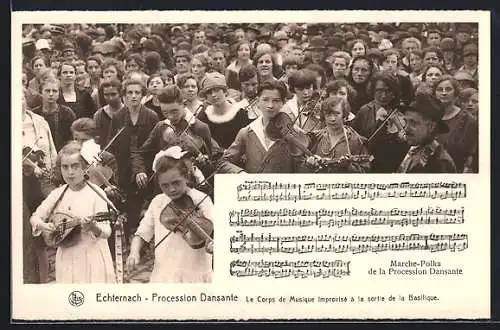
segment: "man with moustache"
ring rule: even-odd
[[[415,101],[411,104],[405,113],[405,119],[406,125],[405,130],[407,142],[411,147],[397,170],[398,173],[455,173],[456,169],[455,165],[451,157],[441,144],[437,141],[436,135],[448,132],[448,128],[446,124],[442,119],[444,112],[444,107],[437,98],[430,94],[420,94],[415,97]]]

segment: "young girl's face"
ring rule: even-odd
[[[109,66],[103,70],[103,75],[104,79],[118,78],[118,73],[117,69],[113,66]]]
[[[40,73],[41,71],[46,68],[46,67],[45,63],[43,59],[37,59],[33,64],[33,70],[35,75],[41,74]]]
[[[134,60],[129,60],[126,64],[126,71],[129,72],[134,72],[139,71],[139,67],[138,63]]]
[[[478,111],[478,93],[476,93],[472,95],[466,100],[462,103],[462,108],[466,109],[467,110],[474,115],[477,115]]]
[[[182,87],[181,92],[182,90],[183,95],[187,100],[191,101],[196,98],[196,97],[198,93],[198,89],[196,81],[191,78],[186,80],[186,81]]]
[[[79,153],[74,153],[69,155],[63,154],[61,157],[61,170],[62,176],[65,182],[71,187],[76,187],[81,184],[84,180],[84,170],[82,161]]]
[[[351,53],[353,57],[362,56],[360,55],[365,55],[365,48],[363,44],[359,42],[357,42],[353,45]]]
[[[270,54],[265,54],[258,59],[257,65],[256,67],[260,75],[266,77],[272,75],[272,69],[273,65],[272,58]]]
[[[74,140],[79,142],[82,143],[88,140],[93,139],[93,137],[85,132],[77,131],[73,131],[73,138]]]
[[[442,75],[442,74],[441,70],[435,67],[432,67],[428,69],[425,76],[425,80],[431,83],[433,83],[437,81]]]
[[[153,95],[157,95],[159,92],[164,86],[163,79],[162,81],[161,77],[156,77],[151,79],[148,85],[148,91]]]
[[[200,60],[196,58],[194,58],[191,63],[191,70],[193,74],[194,75],[198,78],[196,79],[200,79],[205,75],[206,69],[206,68]]]
[[[88,72],[92,78],[99,78],[101,74],[101,68],[98,62],[93,60],[88,60],[87,63],[87,68]]]
[[[248,44],[241,44],[239,48],[238,47],[237,55],[239,59],[244,60],[248,60],[250,56],[250,48]]]
[[[342,125],[344,117],[343,114],[343,110],[341,102],[331,109],[326,113],[324,114],[325,120],[325,124],[329,127],[339,127]]]
[[[158,183],[162,192],[166,195],[173,200],[175,200],[181,197],[186,193],[188,189],[187,180],[181,173],[178,168],[172,168],[158,175]]]

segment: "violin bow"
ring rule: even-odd
[[[397,107],[395,109],[391,111],[391,112],[387,117],[369,137],[365,142],[363,145],[365,145],[365,146],[376,136],[392,117],[394,115],[395,115],[398,110]]]
[[[195,206],[191,211],[186,214],[185,212],[183,218],[180,222],[179,220],[179,225],[182,223],[192,215],[204,201],[205,199],[209,197],[209,194],[205,194],[205,195]],[[210,176],[209,176],[204,180],[196,185],[196,187],[198,187],[206,182],[215,175],[217,171],[221,166],[221,164],[219,164]],[[156,249],[173,231],[169,231],[161,240],[156,243],[154,248]],[[213,187],[210,188],[213,190]]]

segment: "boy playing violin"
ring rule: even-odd
[[[291,150],[290,145],[284,138],[276,138],[270,135],[268,128],[269,124],[274,125],[273,121],[280,116],[280,112],[287,94],[286,88],[283,82],[276,80],[269,80],[262,83],[258,89],[258,99],[257,104],[262,114],[251,123],[239,131],[234,142],[224,153],[223,159],[243,168],[247,173],[295,173],[300,163],[297,156]],[[302,130],[295,126],[293,126],[294,135],[299,135],[302,139],[307,141],[308,138]],[[291,121],[287,114],[281,113],[284,116]]]
[[[212,270],[212,242],[210,238],[203,243],[204,247],[192,248],[182,230],[188,222],[195,218],[202,219],[206,222],[211,223],[213,218],[213,203],[207,195],[192,187],[194,182],[192,167],[185,157],[186,153],[178,145],[158,153],[153,161],[153,165],[158,183],[162,193],[157,195],[151,202],[133,238],[129,255],[127,259],[127,267],[130,272],[140,262],[140,252],[143,245],[154,237],[155,241],[155,260],[150,282],[188,283],[205,282],[211,282]],[[194,208],[190,209],[182,206],[186,200],[194,204]],[[212,235],[211,231],[207,234]]]

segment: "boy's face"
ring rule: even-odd
[[[259,108],[262,112],[263,116],[267,118],[272,118],[279,112],[283,105],[283,101],[280,94],[278,90],[263,90],[259,97],[258,104]]]
[[[117,87],[105,87],[103,90],[104,100],[105,98],[106,103],[114,107],[116,107],[120,102],[120,94]]]
[[[258,81],[257,76],[255,76],[250,79],[246,81],[241,83],[242,89],[243,94],[249,98],[252,98],[256,96],[258,85]]]

